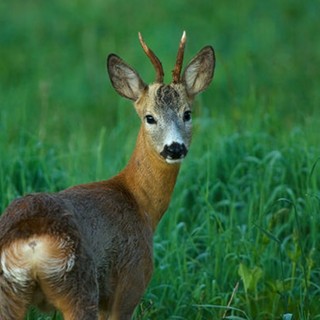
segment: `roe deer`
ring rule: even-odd
[[[113,86],[119,94],[134,101],[135,108],[141,120],[141,126],[134,151],[127,165],[120,173],[109,180],[78,185],[56,193],[35,193],[17,199],[9,205],[0,220],[0,320],[16,320],[23,319],[30,305],[34,305],[43,311],[60,310],[65,320],[130,319],[148,284],[153,270],[153,234],[158,223],[168,207],[181,162],[187,154],[191,139],[191,113],[193,100],[196,95],[207,88],[213,77],[215,61],[213,48],[207,45],[191,60],[181,76],[181,72],[186,36],[182,36],[173,73],[173,81],[167,85],[163,82],[164,75],[161,62],[147,46],[139,33],[140,43],[156,70],[156,81],[149,85],[145,84],[136,71],[115,54],[110,54],[107,59],[107,70]]]

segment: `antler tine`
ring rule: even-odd
[[[164,75],[164,73],[162,65],[160,61],[156,55],[154,53],[145,43],[140,32],[138,33],[139,37],[139,40],[144,51],[149,58],[153,65],[156,71],[156,79],[155,81],[159,83],[163,83]]]
[[[177,55],[176,62],[174,69],[172,72],[173,78],[173,83],[177,83],[180,82],[180,76],[183,62],[184,52],[186,41],[186,33],[184,30],[182,36],[180,43]]]

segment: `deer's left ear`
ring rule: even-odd
[[[213,48],[210,46],[206,46],[192,59],[185,69],[182,78],[182,82],[186,85],[186,89],[189,96],[193,97],[200,92],[205,90],[209,85],[213,77],[215,64],[215,56]]]

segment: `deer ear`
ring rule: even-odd
[[[210,46],[206,46],[192,59],[185,69],[182,77],[182,81],[185,85],[188,93],[191,97],[206,89],[209,85],[213,77],[215,64],[215,57],[213,48]]]
[[[138,73],[126,63],[119,57],[114,54],[110,54],[107,59],[107,70],[112,84],[115,90],[121,95],[127,98],[135,101],[139,98],[146,87],[147,86],[140,77]]]

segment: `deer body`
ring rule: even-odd
[[[182,160],[186,155],[191,141],[191,106],[194,96],[208,86],[212,79],[214,66],[214,54],[211,47],[204,47],[186,68],[181,79],[180,75],[185,39],[184,35],[181,41],[172,83],[168,85],[163,84],[163,71],[160,61],[145,44],[140,35],[140,42],[157,71],[156,83],[146,86],[136,72],[116,55],[110,55],[107,63],[109,75],[114,88],[123,96],[135,101],[135,108],[142,122],[134,151],[127,165],[119,174],[108,180],[75,186],[57,193],[41,193],[28,195],[12,202],[6,210],[0,220],[0,320],[16,320],[23,319],[29,306],[33,304],[46,311],[53,309],[61,311],[65,320],[130,319],[151,278],[153,267],[153,234],[158,223],[168,207]]]

